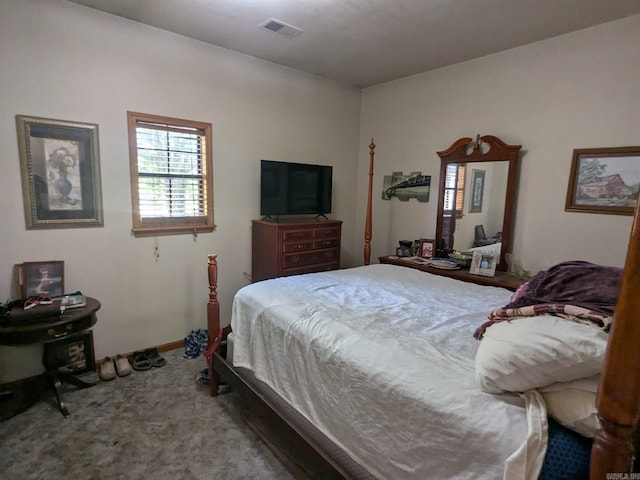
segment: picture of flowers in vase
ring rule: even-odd
[[[46,139],[44,147],[47,158],[46,162],[48,179],[48,191],[49,207],[53,209],[82,209],[82,200],[80,190],[80,175],[78,161],[79,155],[77,143],[72,141],[50,139]]]

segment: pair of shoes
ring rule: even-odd
[[[115,369],[118,376],[123,377],[128,375],[132,373],[132,368],[127,356],[117,355],[115,359]]]
[[[161,367],[167,364],[166,360],[159,354],[157,347],[144,350],[144,355],[149,361],[153,367]]]
[[[100,366],[99,375],[100,380],[105,381],[110,381],[116,378],[117,374],[115,368],[115,364],[113,359],[109,357],[105,357]]]
[[[132,357],[132,363],[133,369],[138,370],[148,370],[154,367],[161,367],[167,364],[166,360],[162,357],[160,355],[157,348],[151,348],[143,351],[139,351],[133,352]]]
[[[136,351],[132,353],[132,358],[131,362],[133,369],[140,371],[147,370],[151,369],[152,367],[151,363],[146,357],[143,351]]]

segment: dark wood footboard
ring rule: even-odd
[[[347,479],[351,477],[345,470],[332,460],[322,447],[290,420],[285,412],[260,391],[251,381],[240,373],[218,352],[214,352],[213,359],[213,367],[219,377],[227,382],[242,403],[244,419],[257,436],[263,440],[274,454],[297,478],[322,480],[327,479]]]

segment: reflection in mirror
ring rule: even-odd
[[[444,256],[454,251],[463,252],[481,248],[499,252],[500,256],[499,270],[506,270],[505,254],[509,251],[518,156],[521,145],[507,145],[495,136],[486,135],[482,137],[478,136],[475,142],[470,138],[460,138],[449,149],[437,153],[442,158],[436,237],[439,255]]]
[[[461,252],[477,247],[500,243],[502,232],[506,193],[508,166],[508,161],[496,161],[479,164],[464,164],[467,175],[465,176],[461,214],[456,216],[454,235],[453,249]],[[494,245],[499,252],[501,245]]]

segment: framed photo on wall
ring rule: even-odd
[[[633,215],[638,198],[638,190],[640,182],[640,146],[628,147],[581,149],[574,149],[565,206],[566,211],[628,215]]]
[[[418,256],[429,259],[434,257],[436,249],[436,241],[433,239],[420,239],[419,244],[419,249]]]
[[[472,173],[471,196],[469,204],[469,213],[482,213],[483,196],[485,179],[485,170],[479,170],[473,169]]]
[[[21,170],[26,229],[37,229],[98,226],[103,226],[103,220],[98,142],[98,125],[16,115],[16,120]]]
[[[496,267],[499,260],[499,251],[474,251],[470,267],[470,273],[476,275],[492,277],[495,276]]]
[[[44,296],[49,297],[61,296],[64,292],[64,261],[57,261],[27,262],[16,265],[16,272],[20,293],[23,298],[30,297]]]

